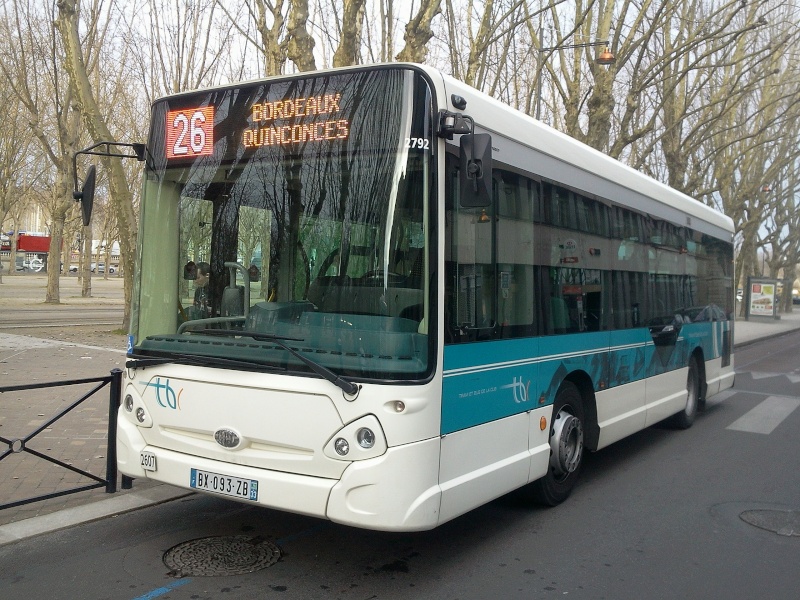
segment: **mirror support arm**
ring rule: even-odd
[[[95,176],[94,166],[90,167],[82,189],[79,189],[79,184],[77,166],[77,156],[82,154],[108,157],[135,158],[140,162],[146,161],[146,145],[141,143],[122,143],[110,141],[102,141],[77,152],[72,156],[74,183],[73,199],[82,203],[84,226],[88,225],[91,215],[94,194]],[[111,147],[131,148],[133,154],[117,152],[112,152]],[[101,147],[105,147],[104,151],[94,150]]]

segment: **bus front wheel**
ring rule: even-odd
[[[556,506],[565,500],[570,494],[578,478],[583,458],[584,444],[584,412],[582,398],[578,389],[572,382],[564,382],[556,395],[550,427],[550,458],[547,475],[530,484],[530,495],[534,502],[550,506]]]

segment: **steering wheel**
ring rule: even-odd
[[[375,270],[369,271],[362,276],[361,279],[383,279],[385,274],[388,279],[398,279],[403,278],[403,275],[395,272],[377,269]]]

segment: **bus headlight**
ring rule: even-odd
[[[120,418],[124,418],[138,427],[149,428],[153,426],[153,422],[142,398],[138,393],[133,386],[127,386],[119,414]]]
[[[337,438],[334,443],[334,448],[337,454],[341,456],[346,456],[349,452],[349,445],[347,441],[343,438]]]
[[[387,443],[379,421],[374,415],[367,415],[345,426],[331,437],[324,449],[325,456],[339,460],[363,460],[373,458],[384,454],[387,449]]]
[[[375,443],[376,438],[374,433],[370,428],[362,427],[357,431],[356,436],[357,441],[360,447],[365,449],[369,449],[373,447]]]

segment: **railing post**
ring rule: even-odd
[[[108,430],[107,439],[108,443],[106,455],[107,456],[106,479],[106,493],[115,493],[117,490],[117,462],[116,439],[118,411],[121,399],[122,383],[122,369],[115,368],[111,370],[111,381],[109,395],[109,407]]]

